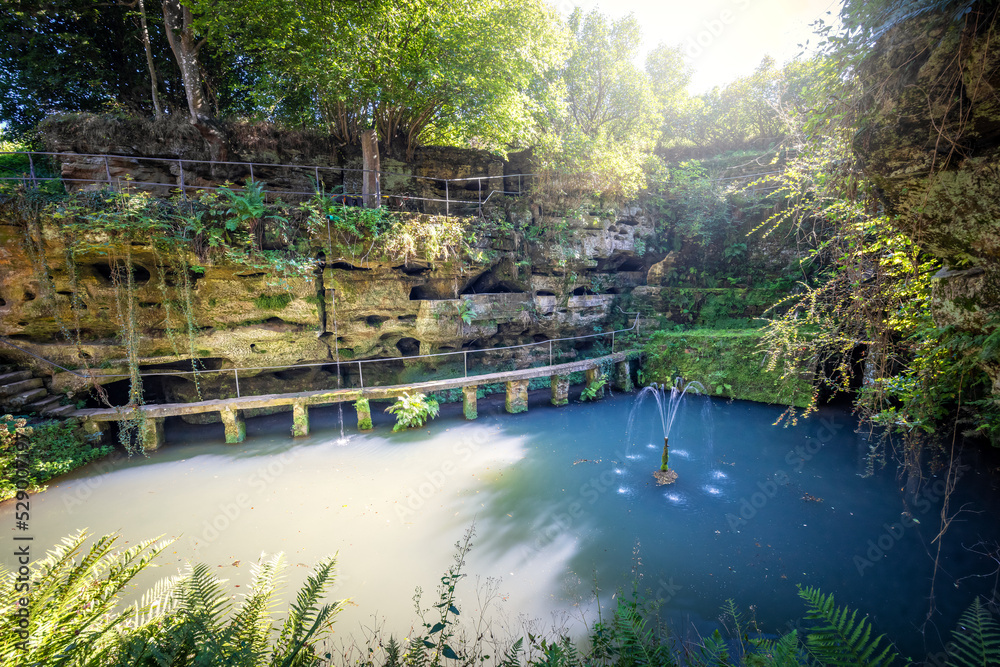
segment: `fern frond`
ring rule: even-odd
[[[819,623],[806,636],[806,648],[822,662],[833,667],[889,667],[898,656],[891,644],[886,641],[884,648],[880,648],[884,639],[884,634],[871,639],[872,627],[865,617],[857,619],[857,612],[846,607],[836,608],[833,595],[824,596],[819,589],[808,587],[804,589],[800,587],[799,594],[807,603],[808,612],[805,618]]]
[[[987,608],[983,606],[978,596],[962,615],[952,637],[952,641],[948,647],[948,667],[983,667],[1000,664],[1000,626]]]
[[[520,667],[520,654],[523,649],[523,637],[520,637],[511,645],[505,653],[500,663],[499,667]]]
[[[746,664],[750,667],[798,667],[806,663],[804,653],[799,641],[797,631],[793,630],[775,640],[767,639],[751,639],[751,643],[756,650],[746,656]]]

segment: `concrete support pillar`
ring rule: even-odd
[[[528,407],[527,403],[528,399],[527,394],[528,384],[528,380],[519,380],[515,381],[508,381],[506,384],[506,397],[505,406],[508,413],[515,414],[527,411]]]
[[[303,401],[298,401],[293,404],[293,418],[292,433],[293,437],[302,437],[309,435],[309,426],[308,405]]]
[[[226,408],[220,411],[221,418],[225,428],[225,439],[227,444],[235,444],[243,442],[246,436],[245,423],[243,417],[237,409],[231,408]]]
[[[164,439],[164,418],[143,418],[140,434],[142,446],[145,451],[153,451],[158,449],[163,445]]]
[[[89,419],[83,422],[82,427],[88,440],[96,443],[105,442],[110,428],[110,423],[94,421]]]
[[[478,417],[477,404],[477,393],[478,387],[474,385],[463,387],[463,414],[467,420],[474,420]]]
[[[634,390],[634,386],[631,379],[630,364],[628,360],[624,360],[615,364],[614,387],[625,392],[630,392]]]
[[[601,377],[600,369],[595,367],[585,370],[586,384],[587,388],[594,386],[599,378]],[[604,390],[602,385],[595,393],[594,400],[603,398],[604,394]]]
[[[551,404],[557,406],[564,406],[568,404],[568,397],[570,382],[570,377],[567,375],[553,375],[551,378]]]
[[[359,431],[365,431],[373,429],[369,401],[367,398],[359,398],[354,404],[357,413],[358,427]]]

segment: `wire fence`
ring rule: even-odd
[[[164,194],[176,193],[185,198],[200,191],[238,190],[254,182],[287,186],[266,188],[262,192],[273,197],[310,198],[318,194],[332,197],[345,204],[361,206],[371,198],[389,208],[450,215],[453,209],[460,212],[476,209],[481,215],[483,206],[498,196],[522,197],[535,173],[501,174],[455,178],[440,178],[404,172],[380,171],[349,167],[233,161],[216,161],[65,152],[23,151],[0,151],[0,155],[23,156],[28,160],[21,173],[0,177],[0,183],[13,182],[34,188],[46,183],[59,183],[68,190],[94,186],[117,190],[132,189]],[[363,193],[362,185],[364,174],[375,174],[377,185],[375,193]],[[62,165],[73,164],[77,174],[90,173],[87,178],[63,176]]]
[[[428,354],[416,354],[397,357],[354,360],[343,359],[279,366],[248,366],[212,369],[172,370],[149,370],[138,373],[139,378],[165,377],[192,380],[202,376],[213,378],[232,378],[232,388],[222,381],[218,398],[229,398],[233,389],[237,398],[259,395],[252,390],[259,382],[256,378],[262,372],[272,371],[284,375],[286,380],[299,369],[328,371],[325,381],[313,382],[310,390],[327,390],[347,388],[368,388],[386,385],[385,378],[392,378],[395,385],[403,374],[403,383],[415,383],[444,379],[471,378],[500,372],[552,366],[562,363],[602,357],[631,348],[638,330],[640,313],[627,313],[636,315],[632,326],[626,329],[499,347],[450,351]],[[35,359],[90,383],[102,383],[132,378],[129,373],[81,373],[38,355],[4,338],[0,338],[1,342]],[[589,340],[590,346],[581,350],[579,343]],[[241,388],[240,371],[245,375]],[[252,393],[243,391],[249,384]],[[269,386],[274,375],[267,378]],[[428,362],[414,366],[420,360]],[[382,365],[381,373],[376,367]]]

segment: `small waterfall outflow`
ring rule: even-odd
[[[337,328],[336,305],[336,294],[335,290],[330,288],[333,319],[335,355],[336,361],[337,389],[342,389],[341,372],[339,354],[339,345]],[[340,437],[337,444],[345,444],[347,441],[344,430],[343,405],[342,401],[337,403],[339,413]]]

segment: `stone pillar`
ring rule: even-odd
[[[506,397],[505,406],[508,413],[515,414],[527,411],[528,407],[527,402],[528,398],[527,396],[528,380],[518,380],[516,381],[508,381],[506,384]]]
[[[109,422],[100,422],[89,419],[83,422],[82,427],[88,440],[98,443],[105,441],[109,428]]]
[[[151,451],[159,449],[163,445],[164,439],[164,418],[143,418],[140,434],[141,443],[145,451]]]
[[[620,362],[616,363],[615,369],[614,384],[615,388],[625,392],[630,392],[634,390],[634,386],[631,379],[630,364],[628,359]]]
[[[292,433],[293,437],[302,437],[309,435],[309,424],[308,407],[306,403],[302,401],[293,402],[293,418]]]
[[[551,404],[557,406],[564,406],[568,404],[568,395],[570,383],[570,377],[567,375],[553,375],[551,378]]]
[[[601,376],[600,369],[595,367],[585,370],[586,386],[589,387],[593,386]],[[604,395],[604,389],[602,385],[595,393],[594,400],[602,399]]]
[[[477,393],[478,387],[474,385],[463,387],[463,414],[467,420],[474,420],[478,417],[477,404]]]
[[[359,398],[354,404],[357,413],[358,427],[359,431],[365,431],[373,429],[369,401],[367,398]]]
[[[246,436],[244,418],[236,408],[226,408],[220,411],[221,418],[225,428],[225,439],[227,444],[236,444],[244,441]]]

